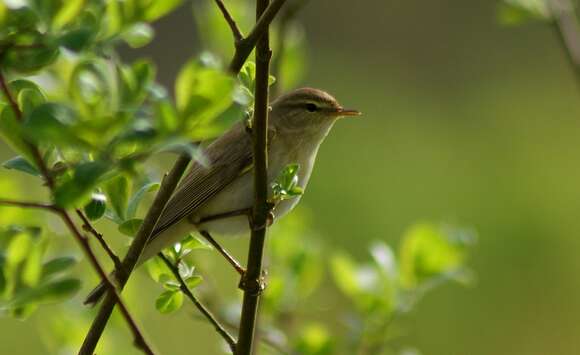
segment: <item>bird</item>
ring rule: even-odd
[[[199,162],[194,163],[168,202],[138,261],[138,265],[153,257],[165,248],[178,242],[184,237],[195,231],[223,235],[241,234],[249,231],[248,215],[238,211],[250,211],[254,202],[254,173],[252,167],[252,137],[245,122],[240,121],[206,147],[204,153],[207,161],[203,164]],[[297,164],[299,168],[297,174],[298,180],[297,185],[304,191],[309,181],[319,148],[336,121],[341,117],[356,116],[362,114],[357,110],[343,108],[334,97],[322,90],[307,87],[296,89],[281,96],[270,104],[268,135],[268,181],[270,186],[288,164]],[[301,196],[280,201],[275,208],[276,219],[285,215],[297,205]],[[87,296],[84,304],[94,305],[101,299],[107,289],[103,282]]]

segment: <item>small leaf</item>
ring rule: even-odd
[[[95,35],[94,30],[90,28],[80,28],[75,30],[69,31],[63,34],[59,39],[59,44],[64,47],[74,52],[79,52],[89,47]]]
[[[130,47],[135,48],[139,48],[144,46],[148,44],[152,40],[154,35],[154,31],[152,27],[146,23],[136,23],[122,33],[121,37],[125,40]]]
[[[184,0],[158,0],[156,1],[149,1],[150,5],[145,9],[143,16],[144,20],[149,22],[154,21],[164,16],[172,11],[180,5]]]
[[[206,138],[196,135],[197,129],[210,126],[215,118],[229,107],[233,101],[234,81],[230,76],[223,72],[214,68],[203,67],[198,61],[190,61],[181,70],[176,80],[175,91],[177,107],[181,117],[185,120],[186,128],[191,138]]]
[[[119,175],[108,181],[105,185],[104,189],[112,206],[115,213],[121,220],[125,220],[131,188],[129,179],[123,175]]]
[[[191,234],[189,234],[182,242],[182,247],[183,249],[192,250],[199,249],[212,250],[213,248],[210,244],[203,239],[198,237]]]
[[[160,258],[156,257],[149,259],[146,263],[146,267],[151,278],[155,281],[161,283],[168,281],[171,277],[170,272],[164,262]]]
[[[30,112],[23,125],[23,133],[35,142],[52,144],[61,147],[67,147],[88,148],[88,143],[79,138],[75,131],[73,126],[76,120],[74,112],[69,108],[61,104],[51,103],[46,103],[40,105]]]
[[[58,257],[44,263],[42,267],[42,272],[41,279],[45,280],[52,276],[67,270],[74,266],[77,262],[75,258],[66,256],[62,257]]]
[[[336,284],[341,291],[352,298],[356,296],[361,290],[359,284],[357,266],[351,258],[345,254],[340,253],[333,256],[330,261],[330,266],[333,278]]]
[[[185,279],[186,284],[189,289],[192,289],[196,287],[203,282],[203,277],[198,275],[195,275]]]
[[[37,288],[26,289],[16,294],[11,303],[11,307],[17,307],[25,305],[29,303],[48,303],[57,302],[71,297],[79,291],[81,286],[80,280],[71,278],[67,279],[59,280],[38,286]]]
[[[106,209],[106,196],[101,193],[93,193],[91,197],[91,201],[86,205],[84,207],[84,211],[88,219],[92,221],[100,219],[105,213]]]
[[[183,294],[178,291],[163,291],[157,299],[155,303],[156,309],[161,313],[165,314],[173,312],[179,309],[183,302]]]
[[[118,230],[122,233],[128,236],[132,237],[136,235],[143,221],[143,219],[135,218],[127,220],[126,221],[119,225]]]
[[[86,200],[99,182],[102,176],[110,170],[110,163],[102,161],[92,161],[79,164],[75,168],[72,179],[67,180],[56,188],[54,197],[56,204],[64,208],[80,205]]]
[[[36,167],[31,164],[25,159],[21,156],[17,156],[3,163],[2,166],[7,169],[12,169],[20,171],[36,176],[40,176],[40,172],[36,168]]]
[[[53,20],[53,24],[56,29],[60,29],[76,18],[79,14],[83,8],[85,0],[68,0],[63,2],[63,4],[59,10],[56,14]]]
[[[550,20],[551,16],[546,0],[503,0],[498,6],[497,15],[499,22],[504,25],[518,25],[532,21],[545,21]]]

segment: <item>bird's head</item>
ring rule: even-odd
[[[341,106],[333,96],[321,90],[310,88],[302,88],[290,92],[277,98],[272,104],[271,121],[277,128],[290,131],[306,131],[327,130],[339,117],[353,116],[357,116],[361,114],[358,110],[346,109]]]

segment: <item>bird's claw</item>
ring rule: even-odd
[[[265,281],[267,274],[267,270],[262,270],[260,278],[255,279],[251,279],[247,276],[247,272],[244,272],[240,280],[238,287],[242,290],[249,293],[254,296],[258,296],[262,294],[266,287],[266,281]]]

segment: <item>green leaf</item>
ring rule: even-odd
[[[0,60],[0,65],[5,69],[10,69],[24,73],[30,73],[38,70],[52,63],[58,56],[59,51],[55,41],[47,35],[42,34],[37,31],[18,31],[9,40],[14,45],[5,50]]]
[[[85,0],[68,0],[63,2],[63,4],[59,10],[56,14],[53,20],[53,25],[56,29],[60,29],[76,18],[79,14],[83,8]]]
[[[21,156],[17,156],[3,163],[2,166],[7,169],[11,169],[20,171],[36,176],[40,176],[40,173],[37,168],[30,163],[24,158]]]
[[[318,324],[310,324],[310,325],[303,327],[296,346],[296,352],[300,354],[317,355],[330,355],[334,353],[331,335],[327,329],[323,326]]]
[[[212,122],[218,115],[226,110],[233,103],[234,80],[230,76],[223,72],[214,68],[203,67],[199,62],[192,60],[185,65],[180,72],[177,78],[175,90],[177,107],[181,117],[185,120],[184,124],[187,131],[190,132],[190,137],[196,139],[206,138],[196,135],[196,129],[211,126]]]
[[[143,221],[143,219],[136,218],[132,218],[123,222],[123,223],[119,225],[118,230],[122,233],[128,236],[132,237],[136,235]]]
[[[358,268],[354,261],[347,255],[342,253],[338,253],[333,255],[330,261],[330,267],[334,281],[340,290],[345,294],[352,298],[356,297],[360,293],[361,289],[359,285],[357,268]]]
[[[22,128],[21,124],[18,120],[10,106],[5,106],[0,114],[0,134],[5,142],[13,148],[17,152],[28,158],[29,161],[33,161],[33,155],[29,147],[26,143],[22,133]]]
[[[102,161],[91,161],[82,163],[76,166],[71,179],[66,180],[56,188],[54,196],[56,204],[64,208],[76,206],[86,201],[91,193],[104,175],[109,171],[111,167],[110,163]]]
[[[152,0],[150,4],[145,10],[143,14],[143,19],[150,22],[158,19],[164,16],[172,11],[180,5],[184,0]]]
[[[399,254],[400,258],[401,282],[404,287],[409,288],[413,288],[433,277],[438,277],[456,272],[463,267],[463,264],[466,259],[465,243],[460,240],[455,239],[444,229],[431,224],[423,223],[412,227],[405,234],[402,241]]]
[[[119,175],[108,181],[105,185],[104,189],[112,206],[115,213],[119,218],[121,220],[125,220],[131,188],[131,184],[129,180],[125,175]]]
[[[136,23],[123,32],[121,36],[127,43],[130,47],[135,48],[139,48],[144,46],[148,44],[152,40],[154,35],[154,31],[152,27],[145,23]]]
[[[188,288],[191,289],[195,288],[203,282],[203,277],[198,275],[195,275],[185,279],[185,282]]]
[[[180,291],[168,290],[160,294],[155,303],[156,309],[161,313],[165,314],[173,312],[177,310],[182,306],[183,300],[183,295]]]
[[[95,36],[94,30],[90,28],[80,28],[75,30],[69,31],[63,34],[58,40],[60,45],[74,52],[79,52],[87,48],[88,48]]]
[[[74,112],[65,105],[53,103],[46,103],[38,106],[31,111],[27,116],[23,125],[23,131],[26,136],[38,143],[46,143],[61,147],[89,148],[88,143],[79,138],[75,131],[74,126],[76,119]]]
[[[92,221],[100,219],[104,215],[106,211],[106,196],[101,193],[93,193],[91,197],[91,201],[84,206],[84,211],[88,219]]]
[[[43,93],[39,90],[31,88],[24,88],[18,92],[17,101],[22,113],[25,115],[32,111],[33,109],[46,101],[46,98]]]
[[[504,25],[518,25],[532,21],[545,21],[550,20],[551,16],[546,0],[503,0],[498,6],[497,15],[499,22]]]
[[[80,290],[81,284],[80,280],[69,278],[68,279],[58,280],[41,285],[35,288],[26,289],[16,294],[11,303],[11,307],[19,307],[31,303],[51,303],[70,298]]]
[[[159,283],[163,283],[171,279],[172,275],[163,261],[159,257],[149,259],[146,263],[146,267],[151,278],[155,281]]]
[[[48,261],[43,264],[42,269],[41,279],[45,280],[55,275],[65,271],[69,269],[74,266],[77,262],[75,258],[67,256],[58,257]]]
[[[135,217],[135,215],[138,209],[139,205],[146,193],[155,191],[159,189],[161,183],[147,183],[138,190],[131,198],[128,204],[127,211],[127,218],[131,218]]]
[[[272,183],[273,199],[275,201],[279,201],[294,198],[299,196],[303,194],[303,190],[298,184],[298,179],[299,164],[288,164],[282,171],[278,176],[273,184]]]
[[[189,234],[181,243],[182,249],[186,249],[191,250],[199,249],[212,250],[213,248],[210,244],[203,239],[198,237],[191,234]]]

